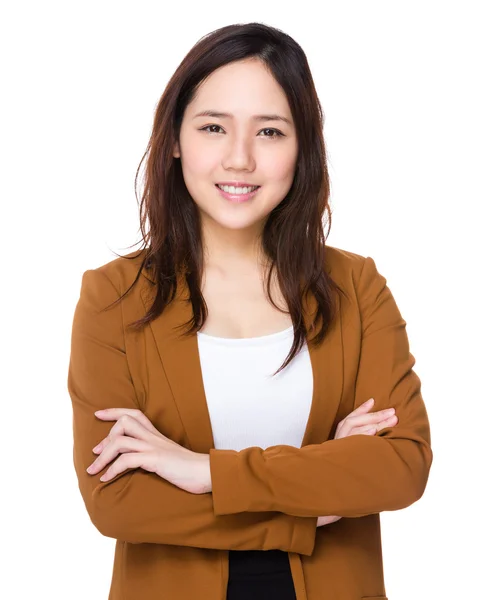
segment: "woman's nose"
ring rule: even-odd
[[[252,141],[246,138],[237,137],[239,138],[233,139],[231,143],[227,145],[223,162],[223,166],[226,168],[239,169],[251,169],[255,167],[255,162],[253,152]]]

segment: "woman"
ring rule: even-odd
[[[386,597],[382,565],[379,512],[407,507],[423,495],[432,461],[429,424],[401,313],[373,259],[325,245],[324,215],[330,226],[329,193],[321,109],[304,52],[290,36],[264,24],[227,25],[201,39],[186,56],[171,79],[158,104],[149,146],[140,221],[145,247],[85,273],[74,317],[68,385],[74,412],[74,461],[81,492],[91,519],[102,534],[117,539],[110,595],[111,600],[198,599],[354,600]]]

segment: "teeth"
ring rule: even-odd
[[[260,186],[238,187],[221,185],[217,186],[224,191],[231,194],[245,194],[249,193],[253,191],[258,187]]]

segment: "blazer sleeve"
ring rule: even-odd
[[[372,396],[375,400],[372,412],[394,406],[399,421],[395,426],[386,428],[373,435],[357,435],[298,448],[286,445],[272,446],[264,450],[258,447],[247,448],[241,451],[210,449],[210,460],[214,512],[218,515],[263,511],[277,511],[296,516],[313,516],[330,515],[353,517],[405,508],[419,499],[424,492],[433,458],[428,417],[421,393],[421,383],[413,368],[416,359],[411,355],[404,321],[384,277],[378,272],[372,257],[363,258],[363,265],[357,288],[357,295],[361,318],[361,349],[355,389],[355,408]]]
[[[101,474],[89,475],[86,470],[96,457],[91,449],[106,436],[114,423],[100,420],[93,414],[96,410],[113,407],[139,408],[127,361],[121,308],[118,304],[107,310],[102,310],[119,297],[117,290],[105,273],[96,269],[83,272],[80,295],[73,318],[67,385],[73,409],[73,457],[79,488],[91,521],[103,535],[132,543],[158,543],[214,549],[251,550],[277,549],[311,555],[315,542],[317,518],[297,517],[271,511],[221,516],[214,515],[211,493],[196,495],[183,490],[154,474],[140,468],[127,470],[107,482],[99,481]]]

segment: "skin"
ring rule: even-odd
[[[113,460],[117,458],[99,480],[107,481],[129,468],[141,468],[154,473],[187,491],[198,494],[212,491],[209,455],[192,452],[167,438],[157,430],[148,418],[140,410],[114,408],[95,412],[98,419],[109,421],[116,421],[109,433],[93,450],[99,456],[87,469],[90,474],[98,473]],[[368,413],[374,402],[367,401],[354,410],[337,425],[335,439],[361,434],[374,435],[378,430],[395,425],[398,421],[393,408],[372,413]],[[319,526],[332,522],[342,517],[328,516],[318,518]]]
[[[295,171],[298,147],[294,123],[287,99],[282,89],[269,72],[258,60],[250,59],[225,65],[211,74],[201,85],[194,100],[186,108],[178,142],[174,149],[174,157],[180,158],[185,182],[189,192],[200,211],[206,265],[216,265],[226,272],[234,272],[240,267],[260,262],[259,239],[265,222],[271,211],[284,199],[292,184]],[[236,204],[222,198],[215,186],[215,182],[242,181],[262,186],[256,195],[255,201]],[[234,117],[195,116],[206,109],[230,114]],[[277,115],[288,120],[257,120],[254,115]]]
[[[193,200],[199,208],[205,254],[205,271],[235,281],[238,273],[261,273],[264,263],[259,240],[266,220],[272,210],[283,200],[290,188],[294,177],[298,147],[294,123],[287,99],[282,89],[262,63],[254,58],[226,65],[215,71],[201,84],[193,101],[186,108],[178,140],[173,149],[174,157],[181,161],[185,183]],[[123,471],[140,467],[159,476],[190,493],[207,493],[212,491],[209,455],[192,452],[162,435],[141,411],[119,408],[95,412],[97,419],[115,422],[109,433],[93,450],[98,456],[87,470],[93,476],[114,461],[99,480],[108,481]],[[358,434],[374,435],[379,429],[396,424],[393,408],[387,416],[384,411],[367,414],[372,405],[364,403],[340,422],[335,438]],[[252,202],[237,204],[225,200],[218,192],[215,182],[242,181],[262,186]],[[195,116],[206,110],[232,114],[232,117]],[[318,517],[318,527],[342,518],[337,516]],[[254,115],[277,115],[287,120],[257,120]]]

